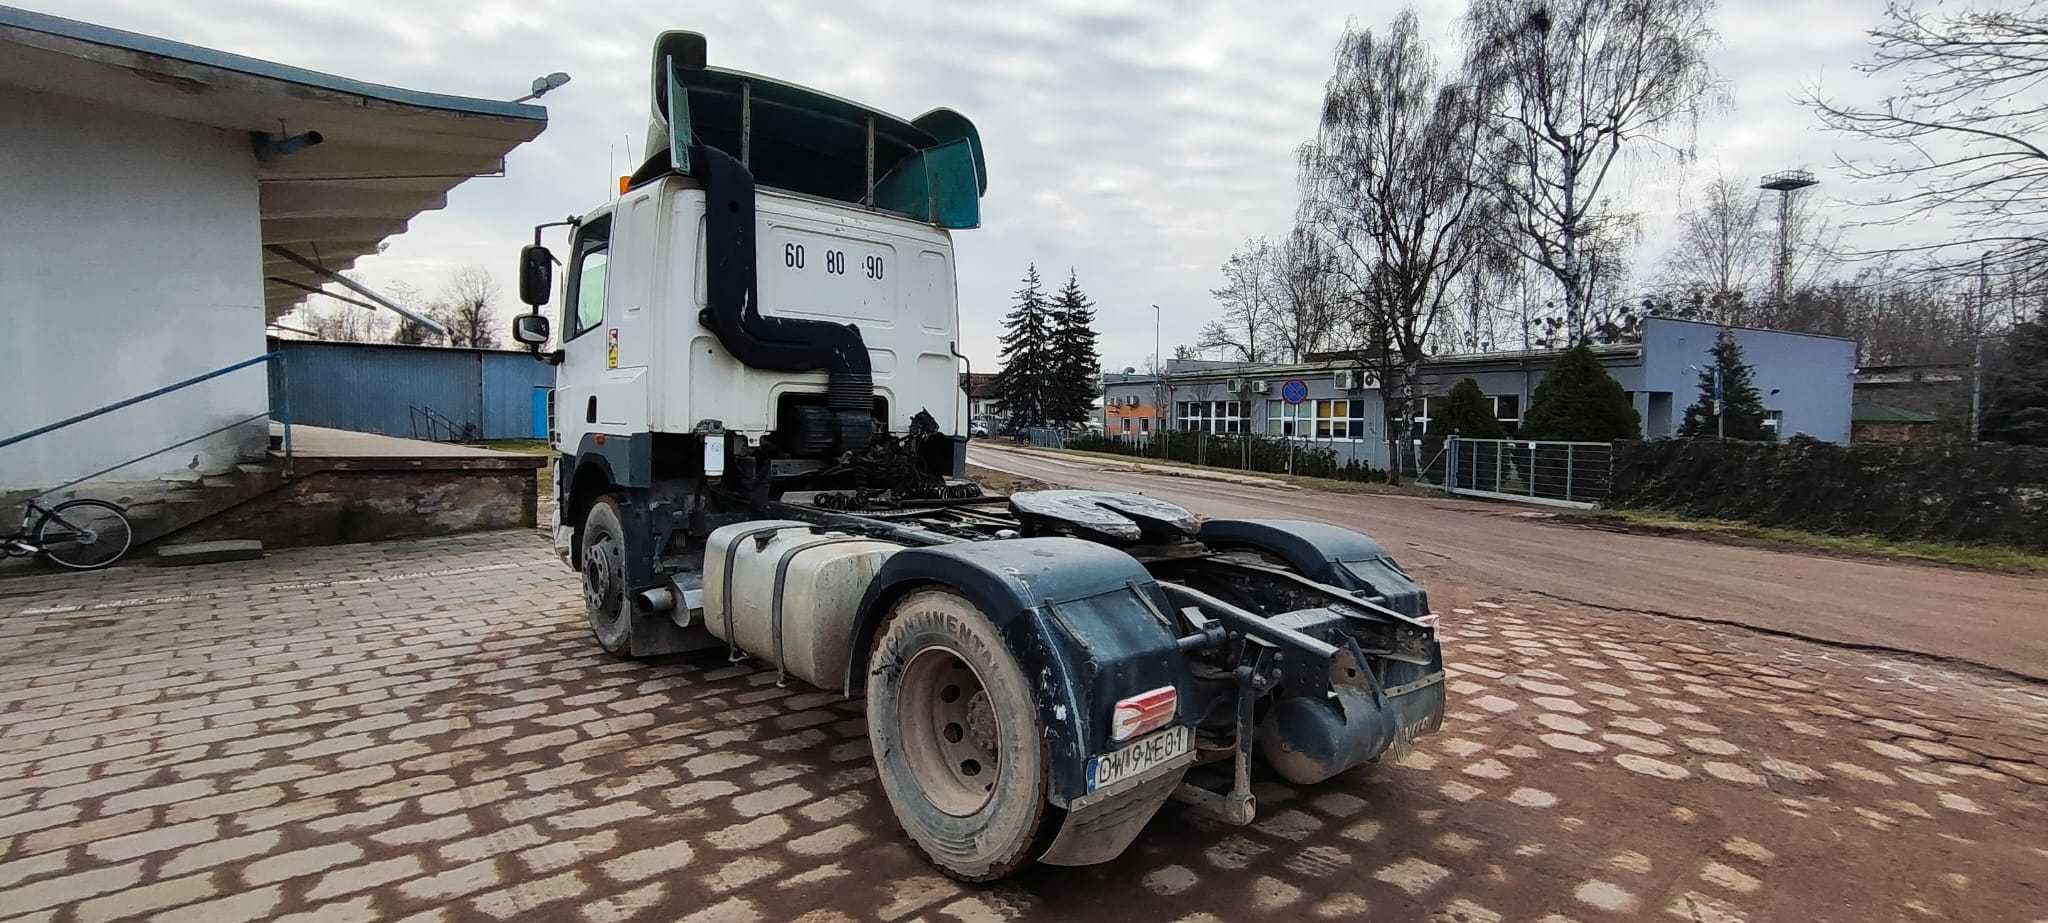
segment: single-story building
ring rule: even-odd
[[[0,384],[0,490],[43,490],[132,458],[108,477],[132,481],[209,476],[263,457],[269,440],[267,368],[263,362],[78,423],[31,436],[50,425],[266,354],[265,327],[426,211],[443,207],[449,190],[469,178],[502,172],[507,153],[544,130],[547,113],[538,106],[450,96],[374,84],[11,7],[0,8],[0,197],[11,230],[0,256],[0,314],[9,322]],[[512,71],[505,82],[516,87],[527,74]]]
[[[1858,368],[1854,383],[1856,441],[1894,441],[1899,438],[1964,437],[1970,433],[1973,388],[1977,383],[1977,372],[1968,364],[1949,363],[1871,365]]]
[[[1859,398],[1853,405],[1852,425],[1853,441],[1860,443],[1871,442],[1901,442],[1933,437],[1939,434],[1941,422],[1939,417],[1930,413],[1894,407]]]
[[[1325,444],[1337,451],[1339,463],[1353,460],[1379,468],[1387,467],[1388,437],[1379,383],[1373,370],[1347,358],[1334,357],[1319,362],[1255,365],[1171,360],[1163,377],[1142,372],[1104,375],[1103,423],[1106,435],[1140,437],[1165,430],[1282,436]],[[1844,338],[1740,327],[1730,328],[1751,366],[1771,424],[1782,435],[1803,434],[1831,442],[1847,442],[1851,435],[1851,386],[1856,367],[1856,343]],[[1592,347],[1602,364],[1633,397],[1647,439],[1674,435],[1698,392],[1698,369],[1712,363],[1709,353],[1721,326],[1656,317],[1645,320],[1640,341]],[[1511,434],[1518,428],[1535,390],[1562,350],[1535,350],[1435,357],[1423,367],[1417,391],[1419,396],[1406,436],[1429,436],[1432,413],[1459,379],[1474,378]]]
[[[999,395],[996,389],[997,373],[961,373],[961,386],[967,397],[969,409],[968,421],[989,426],[992,431],[996,428],[997,418],[1001,413]]]

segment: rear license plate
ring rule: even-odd
[[[1188,726],[1176,725],[1148,735],[1120,749],[1090,758],[1086,766],[1088,791],[1093,792],[1145,773],[1191,751],[1192,745],[1192,731]]]

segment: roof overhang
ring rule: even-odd
[[[285,247],[331,272],[346,271],[425,210],[442,208],[449,190],[471,177],[503,173],[505,155],[546,128],[546,110],[538,106],[436,94],[374,84],[0,5],[0,87],[47,93],[208,126],[278,137],[318,131],[321,143],[282,156],[255,158],[260,197],[266,318],[275,320],[309,296],[304,287],[326,284],[321,274],[275,254],[270,248]]]

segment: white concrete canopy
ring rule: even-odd
[[[373,84],[0,5],[0,91],[24,91],[76,98],[93,104],[215,128],[249,132],[259,191],[262,247],[283,246],[335,273],[350,268],[423,210],[442,208],[449,189],[472,177],[502,172],[506,153],[544,130],[547,115],[543,107],[422,92]],[[265,316],[273,321],[309,296],[305,287],[324,284],[320,275],[266,249],[261,252]],[[258,138],[280,139],[316,131],[321,142],[286,155],[256,156]]]

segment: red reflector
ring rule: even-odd
[[[1174,717],[1177,709],[1177,689],[1169,685],[1128,697],[1117,702],[1113,711],[1110,736],[1113,741],[1127,740],[1165,725]]]

